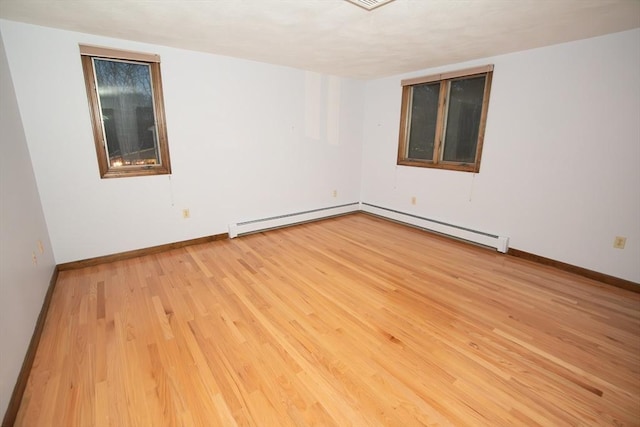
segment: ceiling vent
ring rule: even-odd
[[[391,2],[391,1],[395,1],[393,0],[345,0],[363,8],[369,11]]]

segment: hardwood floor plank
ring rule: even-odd
[[[563,271],[429,234],[361,213],[233,239],[212,242],[60,273],[16,422],[17,426],[276,426],[553,425],[640,425],[640,295]]]

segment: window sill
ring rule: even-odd
[[[404,166],[417,167],[449,170],[466,172],[479,173],[479,165],[474,164],[462,163],[434,163],[429,161],[409,160],[398,160],[396,165]]]

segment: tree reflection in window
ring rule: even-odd
[[[152,87],[151,83],[150,68],[148,64],[128,61],[118,61],[94,58],[93,60],[98,94],[102,112],[103,126],[106,142],[107,155],[111,167],[138,165],[153,165],[160,162],[154,116]]]

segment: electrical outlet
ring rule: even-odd
[[[614,239],[613,247],[619,249],[624,249],[624,248],[626,244],[626,237],[618,236],[617,235]]]
[[[190,218],[190,213],[189,209],[183,209],[182,211],[182,215],[184,219],[186,219]]]
[[[416,197],[414,196],[412,196],[411,199],[411,203],[412,205],[416,205],[417,201]]]
[[[332,193],[332,195],[335,199],[337,196],[337,190],[334,189]]]

